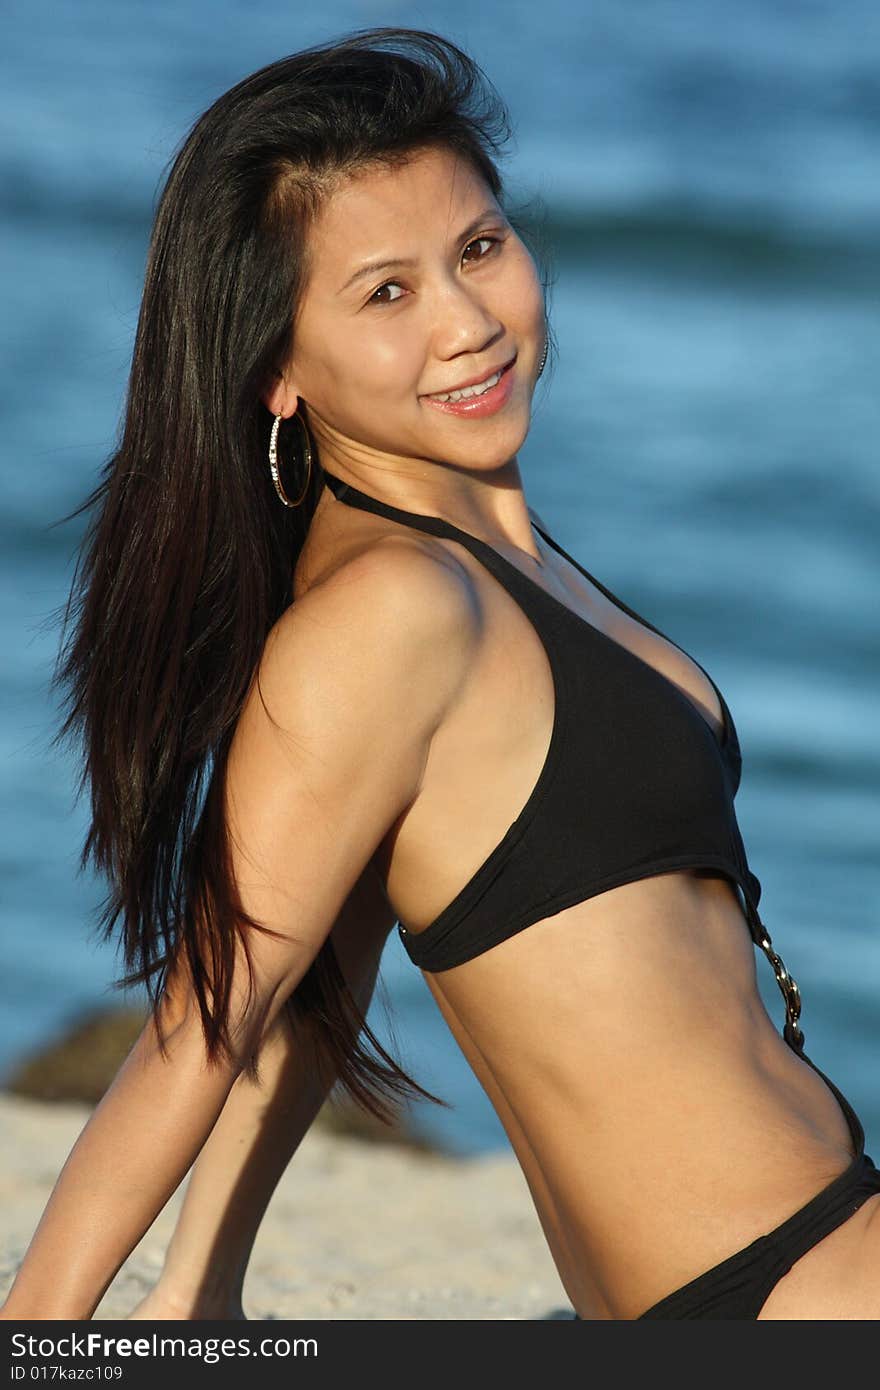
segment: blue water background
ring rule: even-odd
[[[517,132],[507,164],[511,198],[543,197],[558,274],[552,306],[561,357],[540,394],[522,462],[529,498],[567,549],[712,671],[734,712],[745,757],[738,811],[768,926],[802,988],[808,1050],[861,1111],[874,1151],[880,1150],[880,390],[880,9],[873,0],[815,3],[625,0],[366,5],[330,0],[318,24],[297,6],[277,4],[6,0],[0,76],[0,194],[2,473],[0,608],[0,804],[3,916],[0,944],[0,1070],[110,992],[120,961],[90,936],[101,885],[75,871],[87,815],[73,800],[77,766],[47,747],[55,716],[47,687],[58,635],[47,619],[65,598],[82,523],[47,529],[93,486],[119,422],[154,196],[165,163],[194,117],[237,78],[295,48],[377,22],[436,28],[467,46],[509,101]],[[504,1147],[505,1135],[393,933],[370,1023],[419,1079],[455,1104],[449,1114],[425,1105],[415,1115],[429,1134],[466,1153]],[[774,1017],[782,1017],[772,972],[759,958],[762,988]]]

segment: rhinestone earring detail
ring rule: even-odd
[[[269,447],[269,460],[272,482],[281,501],[286,507],[295,507],[301,504],[308,490],[311,474],[312,456],[307,425],[298,410],[292,418],[298,419],[304,438],[304,453],[306,461],[306,480],[302,493],[296,501],[292,501],[285,492],[280,476],[277,454],[277,443],[279,428],[284,417],[280,414],[275,417],[271,433]]]
[[[548,352],[549,340],[549,336],[545,336],[545,342],[543,351],[537,375],[539,379],[545,368]]]

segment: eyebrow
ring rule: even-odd
[[[418,263],[412,258],[376,259],[365,263],[347,280],[337,293],[342,294],[356,282],[367,275],[399,266],[412,267]],[[498,218],[503,216],[497,208],[486,208],[472,220],[459,236],[458,240],[466,240],[489,218],[493,217]]]

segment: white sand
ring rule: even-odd
[[[541,1319],[571,1316],[572,1310],[550,1256],[522,1172],[511,1153],[458,1160],[312,1129],[296,1154],[277,1189],[258,1236],[245,1285],[244,1308],[249,1319]],[[90,1114],[88,1105],[48,1104],[0,1093],[0,1132],[4,1136],[0,1161],[0,1297],[5,1296],[63,1163]],[[95,1313],[97,1319],[124,1318],[156,1280],[184,1190],[182,1185],[123,1266]]]

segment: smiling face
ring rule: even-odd
[[[513,460],[528,431],[532,397],[545,340],[544,300],[534,261],[483,180],[467,161],[442,148],[419,152],[397,169],[374,168],[343,180],[326,201],[309,234],[309,276],[296,323],[292,356],[276,389],[265,397],[270,410],[290,414],[302,398],[310,427],[328,470],[338,458],[361,466],[421,459],[483,473]],[[480,406],[458,411],[443,408],[429,398],[486,376],[516,358],[512,368]]]

